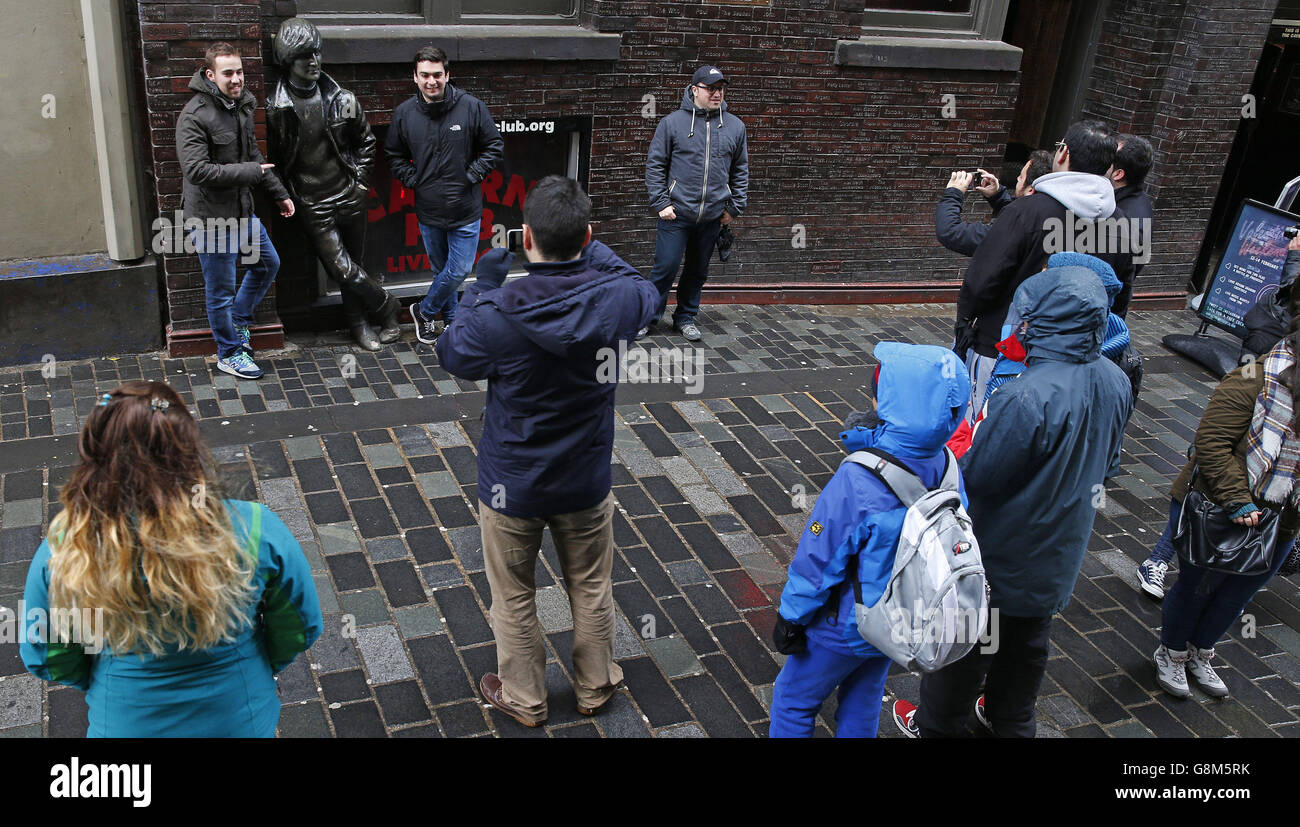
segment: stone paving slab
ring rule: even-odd
[[[34,370],[0,372],[0,438],[14,451],[47,444],[58,410],[83,416],[96,395],[122,379],[148,375],[173,381],[202,420],[226,416],[218,402],[229,402],[259,426],[223,434],[213,453],[235,497],[260,498],[291,527],[312,564],[327,622],[323,638],[279,677],[283,736],[765,737],[773,682],[783,660],[767,643],[787,567],[808,512],[844,454],[835,437],[845,414],[865,403],[872,346],[882,337],[941,344],[950,327],[951,307],[790,308],[709,306],[701,319],[708,356],[700,395],[672,397],[654,385],[624,386],[615,415],[614,495],[616,654],[627,680],[605,712],[587,721],[573,710],[572,623],[553,544],[547,534],[536,568],[551,707],[547,727],[530,731],[486,708],[476,690],[479,676],[497,667],[478,524],[475,455],[483,424],[468,413],[481,403],[481,388],[443,376],[428,348],[407,343],[372,358],[337,347],[307,346],[268,361],[268,379],[247,384],[211,372],[210,361],[127,357],[61,365],[53,378]],[[1187,313],[1134,312],[1129,324],[1148,365],[1144,389],[1126,437],[1122,472],[1110,484],[1070,606],[1057,618],[1039,707],[1039,737],[1280,736],[1300,732],[1300,591],[1293,580],[1277,579],[1257,597],[1221,648],[1231,699],[1173,701],[1156,687],[1150,664],[1161,612],[1135,588],[1135,570],[1163,526],[1169,487],[1215,378],[1159,348],[1164,333],[1195,327]],[[0,606],[15,607],[30,558],[57,508],[57,491],[71,470],[66,461],[43,468],[0,468]],[[45,685],[24,673],[14,644],[0,642],[0,737],[77,736],[85,732],[85,704],[79,690]],[[918,676],[893,667],[882,702],[917,698]],[[823,707],[818,735],[834,730],[834,697]],[[352,419],[318,417],[318,406],[360,412]],[[681,345],[663,335],[646,340],[652,348]],[[354,376],[341,375],[348,355],[356,356]],[[880,735],[899,736],[884,714]],[[467,405],[438,402],[452,396],[474,401]]]

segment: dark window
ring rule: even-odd
[[[875,0],[875,2],[869,2],[866,7],[867,11],[876,10],[947,12],[964,13],[969,12],[972,0]]]
[[[868,36],[905,36],[967,38],[999,41],[1010,0],[868,0],[864,15],[864,34]]]
[[[296,7],[299,13],[319,23],[334,24],[391,24],[522,23],[576,23],[578,0],[299,0]]]

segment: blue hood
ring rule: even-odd
[[[1025,280],[1015,292],[1013,306],[1028,328],[1019,338],[1026,349],[1028,364],[1038,359],[1084,363],[1095,360],[1099,356],[1107,319],[1109,303],[1103,286],[1093,270],[1078,265],[1050,268]]]
[[[1115,298],[1121,290],[1123,285],[1112,266],[1096,256],[1077,252],[1058,252],[1050,256],[1048,262],[1049,267],[1081,266],[1091,270],[1100,278],[1109,300],[1108,307],[1112,306]]]
[[[873,352],[881,364],[877,387],[876,412],[882,423],[872,429],[858,428],[840,435],[850,451],[873,446],[899,457],[928,458],[940,451],[959,425],[968,405],[970,388],[968,372],[950,348],[880,341]]]

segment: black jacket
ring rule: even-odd
[[[1256,302],[1246,314],[1243,321],[1246,331],[1243,341],[1239,361],[1245,360],[1249,356],[1260,360],[1288,333],[1292,320],[1289,308],[1291,295],[1297,274],[1300,274],[1300,251],[1288,251],[1279,289]]]
[[[998,354],[994,346],[1001,338],[1001,329],[1014,293],[1021,283],[1044,268],[1050,254],[1048,241],[1053,225],[1066,228],[1067,205],[1047,192],[1052,189],[1071,206],[1076,228],[1087,220],[1108,217],[1125,218],[1113,205],[1113,190],[1107,180],[1099,176],[1065,172],[1042,176],[1035,183],[1036,193],[1013,201],[990,226],[984,241],[979,245],[964,276],[958,299],[958,324],[967,319],[975,325],[973,348],[981,355],[996,358]],[[1122,285],[1131,285],[1133,274],[1132,254],[1128,252],[1096,254],[1113,267]],[[1118,296],[1112,312],[1120,313]]]
[[[479,184],[502,160],[504,143],[484,103],[448,83],[443,100],[427,103],[418,94],[400,104],[394,112],[385,143],[385,149],[393,176],[414,193],[416,212],[420,223],[445,229],[460,227],[479,219],[482,213],[482,196]]]
[[[936,237],[941,244],[948,249],[966,256],[972,256],[989,231],[990,224],[979,222],[965,222],[961,218],[966,192],[955,187],[946,187],[936,207]],[[1014,198],[1006,187],[1001,187],[994,197],[987,200],[996,218],[1004,207],[1012,202]]]
[[[256,98],[246,89],[232,108],[227,106],[228,99],[199,70],[189,83],[189,88],[197,93],[181,111],[176,124],[176,152],[183,173],[182,208],[186,218],[234,218],[249,217],[255,214],[251,187],[260,186],[277,202],[289,198],[289,194],[273,171],[262,172],[261,165],[266,162],[258,147],[254,131],[254,113]]]
[[[1153,215],[1153,207],[1150,197],[1140,186],[1124,186],[1115,191],[1116,206],[1126,217],[1141,219],[1142,226],[1149,226]],[[1145,264],[1135,262],[1133,281],[1126,284],[1116,299],[1114,312],[1122,317],[1126,315],[1134,284]],[[1144,239],[1149,254],[1150,239]]]
[[[357,99],[350,91],[343,89],[327,74],[321,73],[318,83],[326,115],[326,133],[337,155],[359,185],[367,187],[376,156],[377,140]],[[298,159],[299,118],[293,104],[292,94],[283,79],[277,85],[273,95],[266,104],[268,154],[291,194],[295,195],[293,181]]]

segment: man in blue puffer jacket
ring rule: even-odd
[[[853,590],[843,581],[850,556],[855,555],[864,604],[873,606],[889,581],[906,509],[889,488],[866,468],[850,461],[842,464],[818,498],[789,570],[773,635],[777,650],[790,655],[775,683],[771,716],[770,737],[811,737],[818,709],[836,686],[840,686],[836,737],[874,737],[877,733],[883,687],[891,661],[859,636],[855,619]],[[904,463],[929,487],[938,486],[946,467],[945,443],[963,418],[970,393],[968,373],[950,348],[882,341],[873,351],[880,363],[876,395],[880,424],[873,428],[851,428],[840,435],[850,452],[870,447],[887,452]]]

